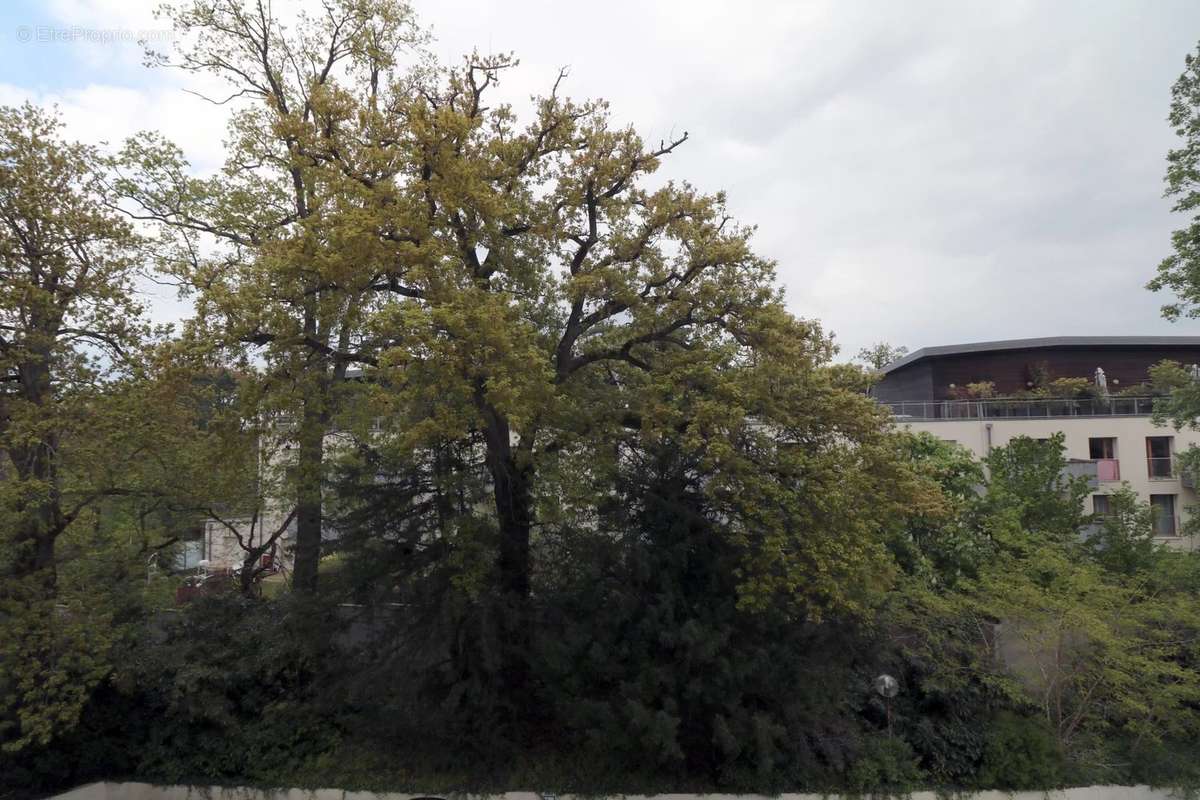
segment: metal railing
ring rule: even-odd
[[[1153,412],[1154,397],[1111,397],[1079,399],[1000,399],[881,402],[901,421],[995,419],[1037,419],[1071,417],[1147,416]]]
[[[1089,487],[1094,491],[1099,485],[1099,465],[1096,460],[1068,459],[1062,471],[1067,478],[1077,478],[1082,477],[1087,479]]]

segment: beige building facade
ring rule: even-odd
[[[1040,439],[1063,433],[1070,473],[1089,476],[1093,490],[1084,511],[1104,514],[1109,508],[1108,497],[1125,483],[1156,511],[1155,535],[1176,549],[1195,549],[1195,544],[1182,531],[1200,501],[1189,479],[1178,474],[1177,455],[1200,443],[1200,432],[1155,426],[1152,419],[1156,391],[1152,377],[1155,366],[1168,361],[1188,369],[1200,381],[1200,336],[1060,336],[932,346],[912,352],[883,367],[871,395],[892,411],[899,425],[960,444],[981,458],[1019,436]]]
[[[1113,416],[993,419],[956,419],[898,420],[899,425],[913,431],[924,431],[942,440],[957,443],[983,459],[993,447],[1003,446],[1018,436],[1040,439],[1062,432],[1068,460],[1095,463],[1094,491],[1086,500],[1086,511],[1103,513],[1107,508],[1106,497],[1125,483],[1144,501],[1154,506],[1157,513],[1156,536],[1175,549],[1196,549],[1195,537],[1183,536],[1183,522],[1193,513],[1200,500],[1194,488],[1177,473],[1174,455],[1200,443],[1200,432],[1155,426],[1149,416]]]

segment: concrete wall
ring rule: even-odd
[[[1066,458],[1087,460],[1090,456],[1089,437],[1112,437],[1116,439],[1116,457],[1119,462],[1121,482],[1100,482],[1094,494],[1109,494],[1125,482],[1147,503],[1152,494],[1176,494],[1177,524],[1187,517],[1189,507],[1200,503],[1200,499],[1194,490],[1183,487],[1179,477],[1150,478],[1146,455],[1146,436],[1173,436],[1175,452],[1182,452],[1192,445],[1200,445],[1200,432],[1154,426],[1148,417],[1113,417],[1100,417],[1032,419],[949,420],[915,421],[901,424],[911,431],[926,431],[941,439],[958,443],[982,458],[988,453],[990,427],[990,444],[994,447],[1003,446],[1016,437],[1046,438],[1058,432],[1065,434]],[[1179,549],[1196,549],[1195,537],[1177,536],[1165,542],[1170,546]],[[1092,502],[1089,497],[1086,510],[1090,512]]]
[[[396,793],[352,792],[333,789],[302,790],[298,789],[261,790],[232,787],[198,787],[172,786],[160,787],[142,783],[93,783],[56,796],[55,800],[415,800],[419,798],[442,797],[464,800],[485,797],[478,795],[423,795]],[[1046,792],[1011,792],[989,791],[957,795],[965,800],[1172,800],[1180,796],[1168,789],[1155,789],[1144,786],[1093,786]],[[838,796],[790,793],[771,798],[759,795],[696,794],[623,795],[621,800],[837,800]],[[543,800],[538,792],[519,791],[489,796],[498,800]],[[906,795],[914,800],[940,800],[946,796],[929,790]],[[578,798],[572,795],[559,795],[557,800],[597,800],[597,798]]]

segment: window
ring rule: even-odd
[[[1154,513],[1154,534],[1158,537],[1176,537],[1175,495],[1161,494],[1151,494],[1150,503]]]
[[[1146,446],[1148,474],[1151,479],[1169,479],[1173,477],[1173,462],[1172,458],[1173,442],[1173,436],[1146,437]]]
[[[1110,505],[1110,500],[1108,495],[1098,494],[1093,496],[1093,513],[1098,516],[1105,516],[1109,515],[1111,510]]]
[[[1090,458],[1094,460],[1109,459],[1116,459],[1116,441],[1115,437],[1096,437],[1089,439]]]

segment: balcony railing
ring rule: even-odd
[[[1093,459],[1097,469],[1097,479],[1101,482],[1112,482],[1121,481],[1119,459]]]
[[[1072,478],[1077,478],[1082,477],[1087,479],[1088,485],[1093,491],[1098,488],[1099,474],[1099,466],[1098,461],[1093,460],[1075,459],[1068,459],[1062,471],[1065,477]]]
[[[1007,399],[883,402],[900,421],[993,419],[1038,419],[1072,417],[1147,416],[1153,412],[1154,397],[1111,397],[1090,399]]]

